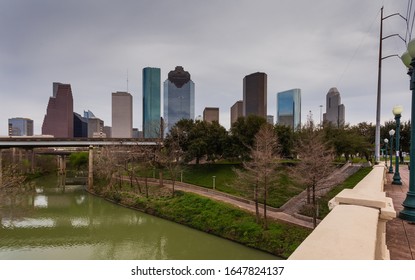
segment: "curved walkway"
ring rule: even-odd
[[[297,196],[292,198],[284,205],[280,208],[274,208],[267,205],[267,216],[272,219],[304,227],[313,229],[313,224],[311,218],[296,214],[303,205],[306,198],[306,190]],[[193,193],[219,201],[231,204],[239,208],[255,213],[255,202],[251,200],[203,187],[186,183],[175,181],[175,190],[179,190]],[[349,176],[353,174],[361,168],[361,165],[353,165],[347,164],[340,169],[337,170],[323,182],[322,189],[318,192],[318,196],[320,196],[327,192],[332,188],[345,180]],[[148,178],[147,183],[151,185],[159,185],[159,180]],[[163,185],[172,187],[172,181],[167,179],[163,180]],[[260,213],[263,214],[263,205],[260,203]],[[139,180],[142,184],[145,180]]]
[[[357,172],[362,166],[361,164],[357,164],[353,165],[348,163],[339,169],[334,171],[331,175],[321,181],[317,190],[316,191],[316,197],[322,197],[327,193],[334,187],[340,184],[346,180],[350,176]],[[307,197],[307,190],[305,190],[298,195],[292,198],[282,206],[281,205],[281,210],[286,213],[290,215],[296,215],[300,210],[306,203]]]
[[[255,207],[255,202],[251,200],[229,194],[215,190],[210,189],[203,187],[186,183],[175,181],[175,190],[194,193],[199,195],[230,204],[237,207],[248,211],[254,213],[256,212]],[[267,217],[273,219],[296,225],[312,229],[313,225],[311,221],[306,221],[302,219],[299,219],[293,216],[283,212],[279,209],[268,206],[267,209]],[[150,185],[159,185],[159,179],[152,179],[148,178],[147,183]],[[163,179],[163,185],[172,188],[172,184],[170,180]],[[260,213],[262,216],[263,210],[263,206],[264,205],[260,204]],[[140,183],[144,183],[144,180],[139,180]]]

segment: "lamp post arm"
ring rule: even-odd
[[[397,57],[399,58],[400,56],[396,54],[392,54],[394,55],[389,55],[381,58],[382,60],[385,59],[396,56]]]
[[[407,19],[404,17],[399,13],[395,13],[393,14],[392,14],[382,18],[382,20],[389,18],[393,16],[399,16],[407,22]]]
[[[405,44],[406,42],[406,40],[401,36],[399,35],[401,34],[396,33],[394,34],[393,34],[383,37],[382,40],[392,37],[396,36],[400,38]]]

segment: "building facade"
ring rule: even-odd
[[[147,67],[143,69],[143,132],[144,138],[156,138],[160,137],[161,117],[161,79],[160,68],[155,68]]]
[[[112,95],[112,125],[111,138],[132,138],[133,120],[133,109],[132,105],[133,99],[131,94],[127,92],[113,92]]]
[[[326,123],[330,123],[336,127],[340,127],[344,125],[345,123],[345,107],[341,102],[341,97],[339,92],[337,88],[333,87],[328,92],[326,96],[326,113],[323,114],[323,122]]]
[[[258,72],[245,76],[243,80],[243,114],[245,117],[249,115],[254,115],[266,118],[267,114],[267,74]]]
[[[239,101],[238,101],[232,106],[230,111],[231,113],[231,126],[236,122],[239,117],[243,117],[243,101],[241,100]]]
[[[207,122],[211,123],[214,121],[219,122],[219,108],[215,107],[206,107],[203,112],[203,120]]]
[[[169,71],[168,78],[164,83],[164,120],[166,124],[166,129],[165,133],[169,132],[172,127],[181,119],[194,119],[195,115],[195,85],[191,78],[190,73],[184,70],[182,66],[177,66],[174,71]]]
[[[73,117],[74,115],[74,135],[72,135],[76,138],[87,138],[88,136],[88,123],[86,118],[81,116],[80,114],[74,112]]]
[[[51,135],[55,137],[66,138],[72,138],[74,130],[73,102],[73,97],[72,95],[71,84],[66,84],[59,83],[53,82],[53,96],[49,98],[45,117],[42,126],[42,135]]]
[[[294,130],[301,128],[301,89],[292,89],[285,91],[277,93],[277,124],[291,127]]]
[[[11,136],[33,136],[33,130],[34,124],[33,120],[32,120],[28,118],[22,118],[18,117],[16,118],[12,118],[8,119],[8,128],[9,130],[8,135]]]

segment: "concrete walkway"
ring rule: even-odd
[[[386,239],[387,246],[390,251],[391,260],[415,260],[415,224],[412,224],[397,217],[391,221],[387,222]],[[387,174],[387,181],[385,185],[385,191],[387,196],[392,198],[397,215],[403,208],[402,203],[405,199],[409,188],[409,171],[407,165],[400,165],[400,174],[403,185],[391,185],[393,174]]]
[[[348,163],[341,168],[336,170],[329,176],[321,181],[317,190],[316,191],[316,197],[322,197],[335,187],[345,181],[348,177],[352,175],[362,168],[361,164],[352,165]],[[284,204],[281,208],[282,211],[290,215],[296,215],[300,210],[307,202],[307,189],[306,189],[298,195],[292,198]]]

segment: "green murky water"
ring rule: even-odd
[[[143,259],[171,259],[175,260],[196,259],[276,259],[275,256],[214,236],[168,221],[116,205],[91,195],[84,191],[83,186],[75,186],[57,187],[56,179],[51,182],[45,180],[37,183],[35,194],[3,199],[0,209],[0,259],[62,259],[76,260],[91,259],[95,260],[110,259],[126,260]]]

